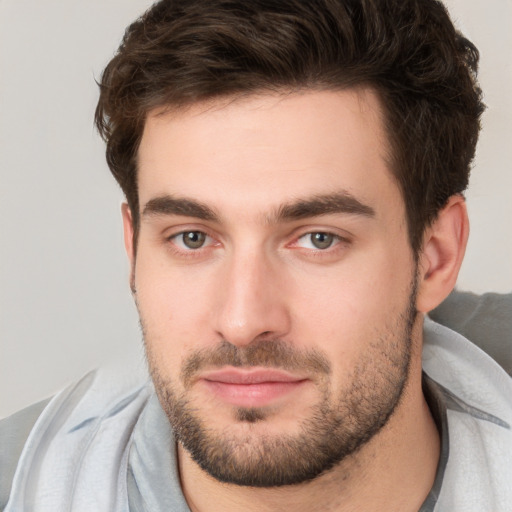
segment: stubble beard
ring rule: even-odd
[[[186,390],[178,394],[176,384],[166,376],[162,375],[149,349],[148,332],[145,333],[146,349],[150,371],[159,400],[169,420],[177,439],[201,468],[217,480],[242,486],[271,487],[297,484],[311,480],[326,472],[360,449],[384,427],[399,404],[409,376],[413,328],[417,314],[415,307],[416,287],[413,281],[407,308],[374,336],[369,349],[354,367],[349,388],[335,393],[329,385],[330,364],[323,354],[316,351],[301,352],[280,340],[263,340],[244,347],[237,347],[224,341],[217,348],[196,353],[185,362],[180,377]],[[268,420],[266,409],[252,408],[236,408],[232,421],[249,428],[217,430],[208,426],[208,420],[191,402],[188,396],[186,383],[206,364],[210,365],[251,366],[266,366],[291,370],[299,368],[313,370],[319,375],[318,386],[321,398],[311,409],[309,416],[300,423],[298,433],[294,435],[283,432],[278,435],[255,433],[249,425]]]

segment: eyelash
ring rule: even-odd
[[[205,250],[213,245],[220,245],[220,243],[215,241],[215,238],[203,229],[186,229],[166,237],[166,241],[168,244],[168,248],[175,254],[181,257],[192,258],[200,256],[203,252]],[[215,243],[210,243],[205,246],[198,247],[197,249],[189,248],[187,249],[179,247],[175,241],[177,239],[188,233],[199,233],[204,235],[206,239],[209,239]]]
[[[312,230],[301,234],[290,244],[287,246],[300,252],[304,256],[311,260],[316,260],[327,263],[338,260],[352,243],[350,239],[333,232],[319,229],[321,230]],[[299,241],[303,238],[315,234],[321,234],[333,236],[333,241],[332,245],[324,249],[304,248],[299,246]]]
[[[325,230],[311,230],[295,236],[292,242],[286,245],[287,248],[295,249],[307,254],[310,257],[320,258],[334,255],[345,248],[352,242],[349,239],[338,234]],[[201,257],[204,251],[214,246],[222,245],[217,240],[204,229],[190,229],[183,230],[166,237],[166,241],[173,253],[181,257],[190,258]],[[188,233],[199,233],[205,236],[206,240],[210,239],[210,243],[197,248],[189,248],[187,249],[179,247],[174,240]],[[305,248],[298,245],[299,241],[304,238],[315,234],[321,234],[333,237],[333,243],[324,249],[316,248]]]
[[[308,248],[314,251],[325,252],[337,245],[344,240],[340,236],[330,232],[324,231],[312,231],[303,234],[297,238],[295,244],[298,244],[301,239],[305,239],[310,236],[310,241],[312,245],[315,245],[312,238],[315,235],[320,235],[330,237],[332,238],[331,242],[328,246],[324,248],[316,247]]]

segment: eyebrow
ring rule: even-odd
[[[207,205],[192,199],[182,198],[177,198],[167,195],[151,199],[146,204],[142,213],[143,216],[176,215],[198,218],[202,220],[213,221],[218,220],[218,215]]]
[[[306,218],[339,213],[362,216],[372,218],[376,215],[375,210],[370,206],[363,203],[357,199],[350,193],[345,191],[336,193],[323,195],[316,195],[311,198],[302,199],[283,205],[279,208],[276,216],[277,220],[298,220]]]
[[[269,224],[285,221],[299,220],[306,218],[339,213],[362,216],[371,218],[375,217],[375,210],[370,206],[363,203],[347,192],[343,192],[321,195],[316,195],[309,198],[300,199],[282,205],[272,214],[264,216]],[[219,221],[219,216],[214,209],[203,203],[189,198],[179,198],[166,195],[150,199],[143,208],[142,216],[176,215],[190,217],[208,221]]]

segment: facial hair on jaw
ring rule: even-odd
[[[301,351],[280,340],[256,340],[248,346],[238,347],[224,340],[214,348],[200,350],[189,356],[182,367],[180,378],[184,391],[178,394],[176,384],[167,376],[162,375],[150,349],[151,340],[141,315],[141,319],[149,368],[159,400],[171,424],[177,439],[201,468],[219,481],[243,486],[272,487],[297,484],[314,479],[356,452],[383,428],[399,404],[408,378],[411,355],[412,331],[416,316],[416,281],[412,282],[407,308],[379,332],[369,344],[370,348],[353,368],[351,385],[345,390],[332,390],[329,381],[331,369],[328,359],[318,350]],[[297,436],[284,433],[279,435],[255,434],[249,430],[237,435],[228,431],[217,431],[207,425],[207,419],[190,401],[187,395],[194,378],[202,369],[222,366],[247,367],[256,366],[305,371],[316,375],[321,399],[312,407],[308,419],[302,420]],[[256,408],[237,408],[234,412],[233,422],[244,423],[262,422],[268,418],[265,410]]]

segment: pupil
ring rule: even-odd
[[[314,233],[312,239],[312,241],[313,245],[319,249],[325,249],[331,246],[333,241],[333,235],[326,233]]]
[[[188,232],[184,234],[183,240],[185,245],[190,248],[195,249],[200,248],[204,244],[205,238],[205,234],[200,232]]]

